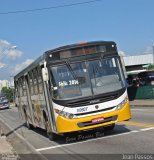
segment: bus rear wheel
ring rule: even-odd
[[[114,129],[115,125],[116,124],[112,124],[108,126],[104,126],[104,130],[107,131],[112,131]]]

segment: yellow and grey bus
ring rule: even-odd
[[[28,128],[32,126],[46,129],[48,136],[52,141],[55,138],[55,134],[63,134],[71,132],[87,130],[101,127],[108,130],[112,130],[117,122],[128,120],[131,118],[130,108],[127,93],[126,83],[122,65],[117,50],[116,43],[111,41],[97,41],[93,42],[83,42],[78,44],[68,45],[47,51],[40,57],[14,77],[16,100],[16,105],[22,118],[24,119]]]

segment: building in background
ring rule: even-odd
[[[137,73],[136,74],[143,71],[146,71],[148,66],[154,64],[153,61],[153,54],[143,54],[141,55],[127,56],[123,56],[124,63],[126,70],[127,74],[133,74]]]
[[[9,87],[9,83],[8,80],[0,80],[0,94],[3,87],[7,87],[8,88]]]

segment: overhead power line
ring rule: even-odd
[[[103,1],[101,0],[91,0],[89,1],[81,2],[68,4],[62,5],[53,6],[41,8],[32,9],[20,10],[12,11],[4,12],[0,12],[1,16],[3,13],[3,15],[8,14],[14,14],[21,13],[36,12],[46,10],[55,9],[69,7],[73,6],[82,5],[86,4],[93,3],[100,1]]]

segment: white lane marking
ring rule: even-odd
[[[67,146],[70,146],[76,144],[80,144],[94,141],[98,140],[103,139],[114,137],[124,135],[130,134],[136,132],[140,132],[136,130],[134,130],[132,131],[120,134],[114,135],[103,137],[90,139],[85,141],[77,142],[72,143],[68,144],[59,145],[48,147],[37,149],[36,150],[40,152],[41,151],[52,149],[59,148]]]
[[[116,137],[124,135],[128,135],[132,133],[138,133],[143,131],[152,130],[154,129],[154,127],[150,127],[152,128],[141,129],[139,130],[135,130],[128,132],[115,135],[114,135],[103,137],[92,139],[80,142],[76,142],[68,144],[59,145],[48,147],[36,149],[36,151],[40,152],[41,151],[53,149],[60,148],[73,145],[78,144],[80,144],[94,141],[102,139],[113,138],[111,137]]]
[[[149,128],[139,129],[142,131],[146,131],[154,129],[154,127]]]
[[[133,130],[132,132],[136,133],[140,131],[138,130]]]

